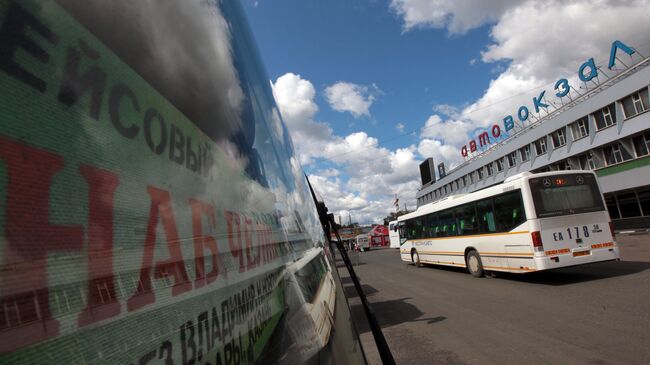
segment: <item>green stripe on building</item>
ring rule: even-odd
[[[644,157],[625,162],[601,169],[596,171],[597,177],[602,177],[618,173],[648,165],[650,165],[650,155]]]

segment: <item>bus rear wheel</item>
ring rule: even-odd
[[[422,265],[417,250],[413,250],[411,254],[413,264],[417,267],[421,267]]]
[[[481,277],[485,274],[480,256],[477,251],[473,250],[469,251],[466,257],[466,265],[469,272],[472,276],[477,277]]]

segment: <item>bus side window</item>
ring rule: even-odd
[[[448,209],[443,211],[439,213],[439,224],[441,227],[439,234],[440,237],[454,236],[457,234],[452,231],[454,227],[454,220],[453,216],[452,211]]]
[[[501,232],[510,231],[522,223],[526,219],[522,220],[523,204],[520,191],[519,190],[498,196],[494,198],[494,204],[497,215],[497,229]]]
[[[458,235],[472,235],[477,233],[477,228],[475,224],[476,220],[475,208],[473,203],[469,203],[455,208],[454,211],[454,215],[456,219],[458,231]]]
[[[493,210],[492,209],[492,203],[490,199],[486,199],[488,200],[478,201],[476,205],[478,221],[479,231],[481,233],[489,233],[496,232],[496,224]]]
[[[438,236],[438,217],[436,213],[432,213],[434,214],[430,214],[429,223],[429,233],[428,237],[434,238]]]

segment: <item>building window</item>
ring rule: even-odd
[[[575,160],[569,159],[568,159],[564,162],[566,162],[566,169],[569,170],[573,170],[575,166],[574,161]]]
[[[478,180],[482,180],[483,178],[483,169],[482,167],[478,169],[477,170]]]
[[[460,188],[460,182],[459,180],[461,179],[457,179],[455,182],[456,186],[456,190],[459,190]]]
[[[577,140],[585,137],[589,135],[589,130],[588,117],[585,116],[570,125],[571,133],[572,131],[573,140]]]
[[[509,167],[513,167],[516,166],[517,161],[516,160],[516,152],[514,151],[512,152],[507,155],[508,159]]]
[[[644,88],[622,99],[621,101],[626,119],[630,118],[650,109],[648,97],[648,89]]]
[[[469,183],[470,185],[473,184],[474,180],[473,176],[473,172],[471,172],[468,174],[469,178]]]
[[[614,104],[611,104],[595,112],[593,115],[596,121],[597,130],[601,130],[608,127],[612,126],[616,123],[615,114]]]
[[[633,142],[635,150],[636,156],[639,157],[644,156],[649,154],[650,148],[650,133],[646,133],[648,134],[633,137]]]
[[[531,155],[531,150],[530,145],[523,146],[525,147],[520,148],[520,153],[522,162],[528,161],[530,159]]]
[[[641,216],[640,206],[635,192],[617,195],[617,199],[621,215],[622,218],[626,218],[635,217]]]
[[[620,218],[620,213],[617,206],[616,199],[614,195],[610,195],[612,196],[606,196],[605,198],[605,202],[611,219],[616,219]]]
[[[567,160],[561,160],[563,161],[559,161],[556,165],[556,170],[569,170],[571,169],[569,164]]]
[[[534,142],[537,156],[538,155],[542,155],[546,153],[547,152],[547,148],[546,141],[547,137],[545,136],[541,138]]]
[[[499,172],[503,171],[504,167],[504,159],[503,157],[496,160],[497,171]]]
[[[565,133],[565,128],[561,128],[552,133],[552,138],[553,144],[556,149],[565,145],[566,144]]]
[[[466,187],[466,176],[462,176],[461,179],[461,185],[462,187]]]
[[[492,176],[494,173],[494,168],[493,163],[490,163],[486,165],[487,169],[487,172],[488,176]]]
[[[638,191],[637,194],[639,199],[639,203],[642,209],[642,214],[645,216],[650,216],[650,189],[646,189],[648,190]]]
[[[595,170],[596,168],[596,166],[593,152],[591,151],[589,151],[586,156],[586,167],[590,170]]]
[[[594,156],[592,151],[590,151],[585,154],[580,156],[579,157],[580,168],[584,170],[594,170],[596,167],[594,159]]]
[[[608,166],[626,161],[632,159],[632,157],[623,146],[619,142],[609,146],[604,147],[605,159]]]

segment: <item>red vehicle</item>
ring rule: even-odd
[[[375,225],[372,229],[368,234],[370,241],[370,247],[380,247],[389,246],[390,244],[389,236],[389,232],[387,227],[383,225]]]

